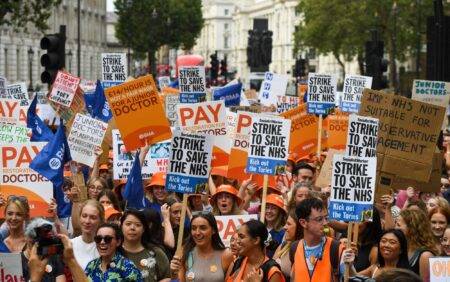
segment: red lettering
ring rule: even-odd
[[[239,133],[243,132],[242,131],[242,128],[246,127],[250,127],[252,122],[252,117],[248,115],[239,114],[237,124],[237,128],[236,132]]]
[[[190,108],[181,108],[180,111],[180,115],[181,125],[184,126],[186,125],[186,120],[191,119],[194,115],[194,111]]]
[[[13,147],[3,147],[2,152],[2,160],[3,168],[7,168],[8,166],[7,164],[9,160],[13,160],[16,158],[17,154],[17,152],[15,148]]]

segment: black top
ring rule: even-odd
[[[56,256],[51,256],[48,261],[48,265],[50,266],[46,271],[41,281],[46,282],[52,282],[56,281],[56,278],[61,275],[64,275],[64,265],[61,258],[55,255]],[[22,262],[22,266],[23,276],[25,280],[25,281],[29,281],[30,277],[28,265],[28,260],[22,252],[21,254]]]

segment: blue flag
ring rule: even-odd
[[[84,97],[85,105],[87,111],[92,117],[93,115],[93,109],[95,106],[96,99],[95,92],[95,91],[93,92],[85,92],[83,96]]]
[[[70,150],[67,141],[65,133],[65,128],[62,119],[56,133],[52,139],[47,143],[42,150],[31,162],[29,167],[45,177],[53,183],[53,185],[61,189],[63,182],[63,178],[64,164],[71,160]]]
[[[57,207],[57,212],[58,218],[66,218],[71,216],[72,205],[71,202],[64,193],[62,185],[61,187],[57,187],[53,184],[53,196],[56,201]]]
[[[134,162],[127,180],[124,190],[122,194],[123,198],[127,201],[127,207],[132,208],[141,209],[145,208],[146,204],[144,192],[143,187],[143,182],[142,178],[141,167],[139,157],[139,151],[137,151]]]
[[[97,79],[96,85],[96,89],[94,94],[95,98],[94,104],[92,110],[92,117],[100,120],[107,123],[112,117],[112,113],[111,111],[108,103],[105,96],[104,91],[102,84],[99,79],[98,81]]]
[[[226,107],[233,106],[239,106],[240,104],[241,93],[242,87],[242,83],[236,83],[238,84],[234,84],[227,86],[222,87],[214,90],[213,95],[213,100],[217,101],[218,100],[224,100],[225,104]]]
[[[53,137],[54,135],[50,128],[46,125],[36,113],[37,99],[37,93],[28,109],[27,114],[27,127],[32,129],[32,135],[30,139],[30,141],[34,141],[38,142],[43,141],[50,141]]]
[[[178,88],[179,86],[179,82],[177,78],[176,80],[172,81],[168,86],[174,88]]]

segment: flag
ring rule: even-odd
[[[142,178],[141,167],[139,157],[139,152],[138,150],[134,159],[134,162],[127,180],[124,190],[122,194],[123,198],[127,201],[127,207],[132,208],[140,209],[145,208],[146,204],[144,192],[143,187],[143,182]]]
[[[112,113],[111,111],[108,103],[105,96],[103,87],[100,81],[101,80],[97,80],[96,85],[96,89],[94,94],[95,98],[95,101],[92,110],[92,117],[100,120],[107,123],[112,117]]]
[[[72,205],[70,200],[66,195],[63,190],[63,187],[57,187],[53,184],[53,196],[56,201],[57,207],[57,212],[58,218],[66,218],[71,216]]]
[[[226,107],[233,106],[239,106],[241,97],[242,83],[235,83],[237,84],[233,84],[222,87],[214,90],[213,94],[213,98],[215,101],[218,100],[223,100],[225,101],[225,105]]]
[[[63,181],[63,172],[65,163],[71,160],[70,152],[65,133],[65,128],[62,119],[56,133],[53,137],[36,156],[28,166],[37,172],[45,177],[52,182],[54,186],[61,188]]]
[[[37,99],[37,95],[36,93],[33,100],[28,109],[27,114],[27,127],[32,129],[32,135],[30,139],[30,141],[34,141],[38,142],[43,141],[50,141],[53,137],[54,135],[50,128],[46,125],[36,113]]]
[[[179,86],[179,82],[177,78],[176,80],[175,80],[171,82],[169,82],[171,83],[167,86],[173,88],[178,88]]]
[[[89,92],[85,92],[83,96],[84,97],[85,105],[87,111],[92,117],[93,115],[93,109],[95,106],[96,97],[95,95],[95,91],[91,91]]]

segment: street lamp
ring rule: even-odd
[[[73,53],[72,53],[70,49],[69,52],[67,54],[68,59],[69,63],[69,72],[71,73],[72,71],[71,66]]]
[[[28,89],[29,92],[35,91],[34,90],[33,88],[32,65],[34,55],[34,51],[30,46],[27,53],[28,53],[29,67],[29,77],[30,83]]]

